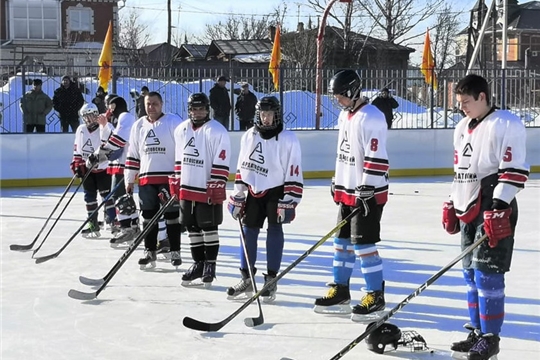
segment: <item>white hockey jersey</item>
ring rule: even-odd
[[[375,186],[375,196],[378,204],[386,204],[388,196],[388,180],[389,162],[386,148],[387,138],[387,125],[384,114],[371,104],[364,104],[353,113],[343,110],[338,117],[339,129],[335,175],[335,188],[334,201],[350,206],[356,203],[355,188],[362,185]]]
[[[90,133],[86,125],[87,124],[80,124],[75,133],[73,160],[71,161],[78,163],[85,163],[89,156],[95,152],[99,148],[101,144],[100,131],[97,129]],[[105,162],[98,165],[94,170],[94,172],[102,171],[107,168],[107,163]],[[112,125],[108,123],[108,128],[113,129]]]
[[[526,162],[526,133],[524,125],[518,117],[505,110],[495,110],[476,125],[473,129],[469,129],[470,118],[466,117],[459,122],[454,131],[454,177],[451,196],[458,217],[467,223],[473,220],[478,213],[479,208],[478,203],[481,187],[481,181],[489,175],[498,174],[498,182],[492,196],[509,204],[523,187],[529,176],[529,166]]]
[[[127,155],[124,175],[126,184],[134,183],[137,173],[139,176],[139,185],[154,184],[168,184],[168,176],[174,173],[175,152],[174,135],[174,131],[181,122],[181,120],[176,114],[163,114],[159,119],[154,122],[150,122],[147,116],[141,117],[132,127],[129,140],[130,142]]]
[[[301,150],[299,141],[293,132],[286,130],[281,131],[277,136],[267,140],[263,139],[253,127],[242,136],[235,180],[235,194],[244,193],[248,190],[254,195],[279,186],[284,185],[284,200],[290,199],[299,204],[303,194],[303,172],[301,162]]]
[[[104,126],[106,127],[100,126],[100,134],[103,148],[115,151],[122,149],[122,155],[116,160],[110,161],[107,170],[109,174],[124,174],[125,163],[127,155],[131,129],[136,120],[135,116],[128,112],[123,112],[118,118],[116,127]]]
[[[207,203],[208,199],[206,194],[208,181],[213,180],[225,183],[228,179],[230,158],[231,154],[230,149],[230,140],[228,132],[222,124],[215,120],[211,120],[196,129],[193,128],[191,121],[186,120],[177,127],[174,134],[175,142],[175,175],[180,178],[180,192],[179,199]]]

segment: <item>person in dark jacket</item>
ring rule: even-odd
[[[249,83],[242,84],[242,91],[238,97],[235,106],[235,112],[239,119],[240,126],[240,130],[247,130],[253,126],[253,121],[255,116],[256,106],[258,99],[253,93],[249,91]]]
[[[23,114],[23,119],[24,131],[31,134],[35,129],[37,133],[44,133],[46,125],[46,116],[49,114],[53,107],[53,103],[49,96],[42,91],[42,79],[33,79],[33,89],[25,93],[20,101],[20,108]]]
[[[378,96],[372,101],[372,105],[376,106],[385,116],[388,128],[389,129],[391,128],[394,115],[393,114],[393,109],[396,109],[399,105],[398,103],[391,95],[388,88],[383,88]]]
[[[62,132],[69,132],[70,127],[72,132],[75,132],[79,125],[80,124],[78,112],[85,102],[81,92],[76,84],[71,81],[70,77],[66,75],[62,77],[61,86],[55,90],[53,98],[53,104],[54,108],[58,113],[59,115]]]
[[[105,96],[108,94],[104,91],[103,87],[99,86],[96,92],[96,96],[95,97],[92,101],[92,103],[96,105],[100,114],[102,114],[106,112],[107,111],[107,107],[105,101]]]
[[[137,99],[136,100],[136,110],[137,118],[140,118],[146,115],[147,115],[145,107],[145,96],[149,93],[149,89],[147,86],[143,86],[142,88],[141,86],[141,92]]]
[[[225,86],[228,79],[224,76],[220,76],[214,86],[210,91],[210,105],[213,110],[213,118],[219,122],[228,130],[229,130],[230,115],[231,107],[228,90]]]

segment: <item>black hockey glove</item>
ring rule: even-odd
[[[375,199],[374,192],[375,188],[372,186],[366,185],[356,186],[355,190],[356,202],[355,207],[360,208],[360,212],[361,216],[366,217],[368,216],[370,212],[374,210],[377,204]]]

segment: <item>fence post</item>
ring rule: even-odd
[[[116,69],[114,65],[112,67],[112,92],[113,94],[117,94],[117,82]]]
[[[447,79],[444,79],[443,82],[443,105],[444,127],[445,129],[448,128],[448,92]]]

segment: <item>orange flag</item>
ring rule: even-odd
[[[112,21],[110,20],[107,33],[104,41],[103,46],[100,57],[98,63],[100,67],[99,74],[98,73],[99,85],[105,90],[103,91],[108,92],[108,83],[112,76],[112,70],[113,58],[112,49],[113,41],[112,37],[113,37]]]
[[[426,34],[422,58],[421,72],[425,76],[425,80],[428,85],[432,85],[434,90],[437,90],[438,85],[435,73],[435,62],[431,50],[431,44],[429,34],[429,29]]]
[[[276,90],[279,90],[279,68],[281,60],[280,36],[280,26],[278,25],[276,30],[271,57],[269,65],[269,71],[272,75],[273,81],[274,86]]]

